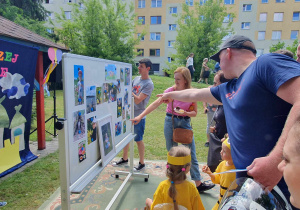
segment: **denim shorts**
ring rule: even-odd
[[[136,135],[134,140],[137,141],[142,141],[143,139],[144,132],[145,128],[145,118],[144,118],[136,125],[134,125],[134,132]]]

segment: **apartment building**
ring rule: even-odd
[[[63,10],[67,20],[68,19],[71,20],[72,18],[71,13],[72,9],[72,5],[69,3],[74,3],[79,4],[79,8],[82,9],[84,8],[82,3],[78,0],[44,0],[44,1],[43,5],[46,10],[49,11],[48,15],[48,19],[52,19],[51,20],[55,25],[56,27],[60,27],[59,23],[56,20],[55,13],[61,14]],[[48,25],[45,25],[50,27],[52,26],[48,23],[45,23]],[[48,31],[51,33],[51,30]]]
[[[247,36],[252,39],[257,49],[257,57],[262,54],[269,53],[269,47],[274,44],[278,43],[279,41],[284,42],[288,45],[292,45],[295,39],[299,40],[300,18],[300,0],[225,0],[224,3],[228,10],[235,13],[235,17],[232,25],[235,34],[239,34]]]
[[[300,0],[222,0],[227,9],[228,13],[235,13],[233,20],[230,16],[225,17],[223,23],[225,25],[232,21],[232,25],[235,34],[239,34],[247,36],[252,39],[258,51],[257,56],[264,54],[269,52],[269,47],[279,41],[284,41],[287,45],[291,45],[295,39],[299,39],[300,19]],[[176,24],[176,18],[173,14],[182,14],[182,4],[186,4],[192,7],[200,6],[210,0],[122,0],[129,2],[134,2],[137,19],[143,24],[137,27],[137,34],[141,39],[141,43],[137,46],[137,50],[141,54],[135,58],[136,63],[142,58],[150,58],[153,63],[153,70],[155,74],[164,75],[163,69],[168,67],[167,62],[171,62],[171,54],[177,51],[172,47],[176,39],[178,26]],[[48,11],[52,11],[48,18],[55,18],[54,12],[60,13],[60,6],[68,18],[72,19],[71,14],[71,6],[67,3],[78,3],[83,10],[85,6],[81,4],[79,0],[45,0],[44,6]],[[142,37],[141,34],[144,29],[148,33]],[[226,40],[227,36],[222,39]]]

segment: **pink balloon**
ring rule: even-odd
[[[48,51],[48,55],[49,59],[53,62],[51,63],[55,63],[55,55],[56,53],[54,48],[49,48]]]

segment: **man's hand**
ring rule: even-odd
[[[255,181],[259,182],[261,184],[265,187],[270,191],[274,188],[274,186],[278,184],[283,175],[278,169],[277,167],[279,163],[277,162],[279,161],[274,160],[269,156],[265,156],[267,157],[255,158],[251,165],[247,167],[248,171],[247,173],[248,175],[253,177]]]
[[[160,97],[162,101],[162,102],[167,104],[171,102],[172,102],[173,98],[172,100],[168,95],[168,93],[162,93],[164,94],[160,94],[156,95],[156,97]]]
[[[216,130],[215,126],[213,126],[209,128],[210,132],[211,133],[215,133],[216,131]]]

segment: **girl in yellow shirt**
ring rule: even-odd
[[[168,159],[166,167],[166,175],[168,179],[160,183],[153,197],[153,201],[149,198],[146,199],[146,209],[172,209],[177,210],[181,209],[196,210],[205,210],[198,191],[194,184],[186,180],[186,174],[190,171],[191,161],[190,149],[184,146],[177,146],[171,148],[168,154]]]
[[[221,201],[223,196],[225,193],[227,189],[236,178],[236,174],[234,173],[214,174],[217,173],[235,169],[232,158],[231,154],[229,138],[225,139],[222,144],[222,149],[220,153],[223,161],[219,164],[215,172],[213,174],[208,166],[203,166],[202,171],[210,176],[213,183],[218,184],[220,184],[220,194],[219,199],[215,205],[212,210],[217,210]]]

